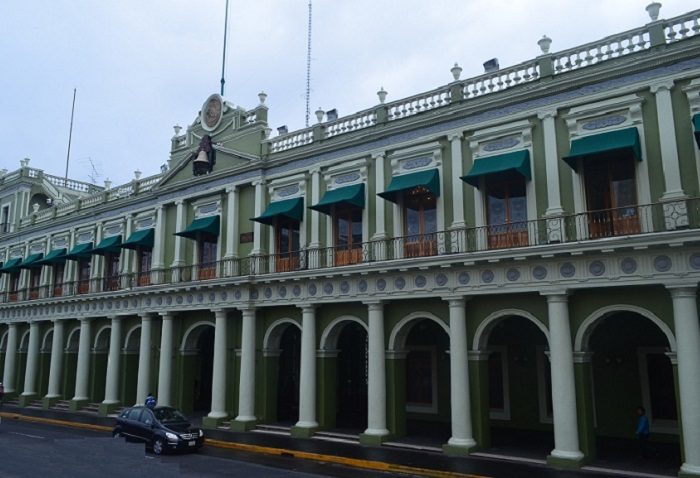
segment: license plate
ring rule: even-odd
[[[197,441],[189,441],[188,444],[188,446],[195,446],[196,442]]]

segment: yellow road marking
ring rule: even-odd
[[[433,478],[489,478],[481,475],[477,475],[415,467],[361,459],[352,458],[286,449],[231,442],[206,438],[206,444],[214,447],[235,450],[272,455],[285,456],[321,462],[338,464],[350,467],[378,471],[398,473]],[[112,432],[112,427],[39,417],[24,415],[13,413],[0,412],[0,417],[30,422],[41,423],[105,432]]]

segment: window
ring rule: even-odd
[[[405,257],[416,257],[433,255],[437,254],[437,242],[436,238],[437,226],[437,197],[427,189],[422,187],[417,187],[404,194],[403,202],[404,212],[404,232],[405,238],[404,253]]]
[[[91,258],[80,258],[78,262],[78,270],[77,293],[80,294],[84,294],[89,292],[89,288],[91,268]]]
[[[29,299],[38,299],[39,297],[40,284],[41,274],[41,267],[33,267],[29,269]]]
[[[541,423],[553,423],[552,383],[551,382],[551,366],[549,357],[544,346],[538,344],[537,349],[537,361],[538,383],[539,407],[539,417]]]
[[[495,346],[489,349],[490,352],[488,360],[489,390],[489,401],[490,419],[510,420],[509,388],[507,350],[505,346]]]
[[[2,233],[6,233],[10,232],[9,215],[9,205],[7,206],[3,206],[0,221],[0,230]]]
[[[209,235],[202,234],[198,241],[198,253],[199,251],[198,263],[199,267],[197,276],[199,280],[204,280],[214,278],[216,277],[217,245],[217,238]]]
[[[678,411],[676,405],[676,399],[673,368],[671,361],[665,354],[665,348],[657,347],[638,347],[638,356],[643,402],[651,423],[652,432],[661,433],[678,433]]]
[[[295,270],[299,268],[300,263],[299,259],[300,239],[300,222],[281,217],[276,221],[276,242],[277,250],[276,271],[281,272]]]
[[[357,207],[343,205],[335,208],[333,217],[334,223],[335,245],[335,265],[341,265],[354,264],[362,261],[362,209]]]
[[[17,301],[18,297],[20,277],[20,272],[11,272],[9,280],[9,301]]]
[[[434,347],[411,347],[406,358],[406,371],[411,376],[406,379],[406,397],[407,411],[416,412],[420,412],[437,413],[437,368],[436,351]]]
[[[120,287],[119,282],[119,277],[120,273],[119,269],[120,263],[120,253],[109,253],[104,255],[105,261],[104,290],[109,291],[119,290]]]
[[[634,158],[630,155],[624,158],[620,158],[610,154],[605,155],[584,161],[584,174],[586,197],[588,209],[588,221],[590,238],[606,237],[639,233],[640,225],[637,208],[637,203]]]
[[[143,286],[150,285],[150,275],[152,263],[152,249],[143,249],[139,248],[137,251],[137,282],[139,286]]]
[[[65,263],[54,263],[52,266],[52,273],[53,295],[55,297],[59,297],[63,295],[63,284],[65,267]]]
[[[511,172],[509,173],[486,175],[485,186],[488,232],[488,240],[489,248],[503,248],[523,246],[528,245],[527,216],[527,204],[525,178],[519,174]]]

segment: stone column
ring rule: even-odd
[[[255,188],[255,198],[254,213],[255,217],[259,217],[263,213],[265,206],[265,192],[264,183],[261,181],[255,181],[253,184]],[[260,255],[264,254],[262,238],[262,224],[256,221],[253,221],[254,228],[253,237],[254,243],[251,255]]]
[[[234,259],[238,257],[239,236],[238,217],[238,187],[234,185],[226,188],[227,196],[226,234],[226,246],[224,259]]]
[[[386,404],[386,370],[385,347],[384,318],[382,301],[367,303],[369,328],[368,337],[368,407],[367,428],[360,438],[361,443],[369,445],[379,445],[388,436]]]
[[[565,213],[561,204],[561,198],[559,174],[559,166],[561,161],[558,155],[556,138],[555,119],[557,115],[557,110],[551,110],[538,113],[538,117],[542,122],[544,141],[544,148],[546,172],[547,190],[547,208],[545,214],[547,216],[559,216]]]
[[[384,260],[386,256],[386,246],[385,242],[387,238],[385,215],[386,201],[382,198],[376,195],[375,200],[375,232],[371,239],[373,241],[377,241],[374,245],[373,252],[375,260]],[[374,162],[375,170],[375,191],[378,192],[384,191],[386,187],[385,180],[385,160],[386,156],[384,152],[372,154]]]
[[[184,265],[184,238],[175,234],[174,255],[173,261],[170,267],[178,267]],[[176,209],[176,222],[175,231],[179,232],[185,229],[186,213],[184,202],[180,200],[176,202],[177,211]]]
[[[120,267],[120,274],[122,274],[122,287],[131,285],[130,284],[127,279],[127,275],[133,271],[132,266],[132,258],[134,255],[130,249],[122,247]],[[127,214],[125,217],[125,226],[122,241],[127,241],[133,230],[133,218],[131,214]]]
[[[238,431],[243,431],[252,428],[256,420],[255,411],[255,373],[256,335],[255,331],[256,325],[256,314],[254,308],[242,309],[241,361],[240,368],[239,403],[238,417],[231,424],[231,428]]]
[[[476,443],[473,437],[471,414],[471,402],[470,398],[466,323],[465,298],[448,298],[450,323],[450,385],[452,436],[443,448],[447,454],[462,455],[468,454],[470,449],[475,447]]]
[[[453,217],[451,227],[451,247],[452,252],[466,252],[466,233],[465,229],[466,225],[464,207],[464,184],[460,177],[464,175],[463,166],[462,140],[463,136],[462,132],[448,134],[448,139],[451,144],[451,165],[452,187],[452,201]]]
[[[214,311],[216,320],[215,329],[212,380],[212,390],[211,411],[204,420],[205,427],[215,427],[224,419],[228,416],[226,409],[226,382],[227,344],[227,311],[222,309]]]
[[[151,314],[143,314],[141,317],[141,331],[139,349],[139,357],[137,383],[136,404],[143,405],[147,396],[151,392],[150,388],[151,376],[151,358],[152,336],[152,328],[153,320]]]
[[[151,282],[154,284],[162,283],[164,279],[162,271],[165,266],[164,260],[165,250],[165,221],[164,206],[161,204],[156,207],[156,218],[154,228],[154,245],[152,253],[152,262],[151,267],[153,272],[151,274]]]
[[[51,405],[50,401],[61,397],[61,383],[63,363],[64,343],[64,321],[56,318],[53,322],[53,330],[52,345],[50,363],[48,391],[46,398],[49,402],[45,408]]]
[[[580,450],[578,431],[572,343],[570,328],[567,293],[563,292],[545,294],[548,306],[549,338],[551,369],[552,399],[555,448],[548,457],[548,463],[564,466],[580,466],[584,457]]]
[[[25,406],[37,395],[36,386],[38,371],[40,336],[40,322],[36,321],[31,321],[28,347],[24,381],[24,388],[21,397],[27,397],[20,400],[20,406]]]
[[[157,400],[159,405],[168,406],[172,406],[171,397],[173,336],[173,322],[174,316],[170,313],[161,313],[162,321],[161,334],[160,358],[159,363],[158,392]]]
[[[118,397],[119,387],[119,378],[121,351],[122,321],[122,317],[114,315],[111,319],[110,342],[106,373],[105,398],[100,407],[100,414],[107,415],[115,405],[119,403]]]
[[[92,318],[82,318],[80,321],[80,327],[79,344],[76,373],[75,394],[72,400],[71,409],[76,410],[89,401],[88,390],[90,363],[91,341],[91,324]]]
[[[681,468],[681,476],[700,476],[700,399],[700,334],[697,304],[697,287],[668,287],[672,298],[677,349],[678,375],[680,402],[680,420],[682,428],[683,446],[685,453],[685,460]]]
[[[15,382],[16,374],[16,363],[18,343],[18,327],[17,323],[10,323],[9,325],[3,376],[3,383],[6,395],[16,392],[16,386]]]
[[[311,240],[309,246],[311,248],[318,248],[321,246],[319,236],[320,228],[320,212],[313,210],[309,210],[311,217]],[[320,168],[317,167],[311,170],[311,203],[307,205],[309,206],[317,204],[320,200]]]
[[[300,371],[300,388],[299,411],[299,419],[292,431],[292,436],[307,437],[312,435],[314,430],[319,426],[316,417],[316,329],[315,305],[305,305],[301,306],[302,312],[302,325]]]

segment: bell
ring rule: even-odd
[[[209,160],[207,154],[204,150],[200,150],[193,162],[193,166],[194,174],[197,175],[202,174],[206,174],[209,170],[210,165]]]

